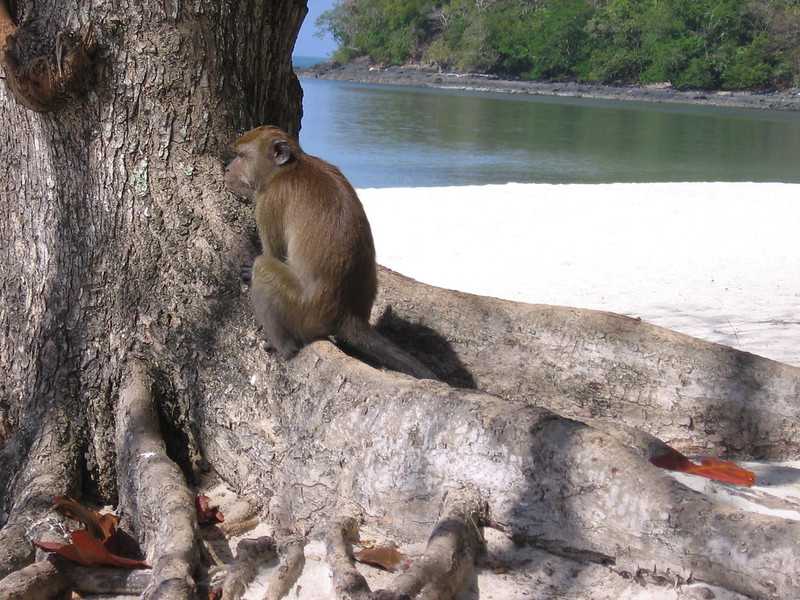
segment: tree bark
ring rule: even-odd
[[[800,569],[794,556],[799,523],[735,510],[693,492],[647,461],[665,441],[682,450],[730,456],[784,458],[800,455],[800,370],[619,316],[569,308],[525,305],[432,288],[383,269],[374,319],[380,330],[431,368],[442,381],[420,380],[374,368],[344,354],[328,341],[316,342],[285,363],[263,349],[238,273],[257,251],[252,208],[223,191],[223,154],[238,132],[264,122],[299,131],[301,92],[289,58],[307,3],[297,0],[91,2],[68,4],[45,0],[17,3],[16,10],[46,18],[52,31],[93,28],[97,46],[94,84],[56,113],[37,114],[17,104],[0,84],[0,244],[0,526],[0,577],[25,578],[21,568],[35,560],[30,541],[52,526],[51,497],[68,494],[117,505],[153,567],[146,594],[151,597],[188,598],[198,593],[194,578],[201,569],[191,495],[204,475],[214,472],[260,509],[283,538],[285,577],[271,591],[287,591],[303,566],[305,537],[322,538],[338,517],[357,519],[403,542],[428,542],[429,553],[380,597],[447,597],[463,587],[480,552],[477,531],[491,525],[521,547],[535,546],[593,569],[600,565],[618,579],[650,573],[649,582],[682,584],[693,578],[758,598],[800,597]],[[334,538],[331,557],[355,578],[343,539]],[[470,510],[447,503],[468,489]]]

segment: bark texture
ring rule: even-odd
[[[756,598],[800,598],[800,566],[795,558],[800,522],[737,511],[691,491],[647,461],[662,439],[685,451],[744,457],[786,458],[800,456],[800,370],[615,315],[558,307],[524,305],[433,288],[384,270],[374,319],[381,331],[432,369],[442,381],[419,380],[375,368],[348,356],[326,341],[315,342],[287,363],[264,351],[239,276],[239,267],[257,252],[252,208],[222,190],[223,154],[238,132],[263,122],[298,131],[301,93],[289,59],[307,5],[302,0],[142,1],[103,0],[15,2],[15,15],[37,13],[56,30],[93,28],[97,47],[95,84],[57,113],[36,114],[15,103],[0,84],[0,366],[0,575],[0,588],[34,572],[31,542],[60,526],[50,513],[52,495],[70,495],[117,504],[151,563],[145,596],[183,599],[194,596],[199,558],[191,496],[202,475],[215,472],[274,524],[283,567],[269,592],[272,598],[288,592],[303,568],[305,542],[326,535],[328,525],[343,514],[404,542],[429,542],[427,555],[387,588],[418,597],[449,597],[475,583],[473,565],[480,560],[480,528],[490,523],[520,547],[534,546],[595,571],[667,585],[698,579]],[[342,527],[332,543],[331,560],[357,581]],[[469,500],[457,501],[459,490],[470,490]]]

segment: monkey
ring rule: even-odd
[[[437,378],[428,368],[375,331],[368,322],[377,291],[377,268],[372,233],[365,211],[353,187],[338,168],[319,158],[305,153],[296,140],[277,127],[261,126],[242,135],[234,144],[235,157],[225,169],[225,185],[233,193],[255,201],[255,216],[262,252],[249,267],[242,267],[242,278],[250,284],[250,299],[256,319],[266,335],[269,344],[285,359],[291,358],[306,344],[314,340],[331,337],[387,367],[420,378]]]

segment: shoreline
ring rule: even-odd
[[[424,87],[465,91],[499,93],[520,95],[663,103],[764,110],[800,111],[800,89],[764,92],[730,91],[677,90],[667,85],[657,84],[649,86],[617,86],[571,82],[540,82],[498,79],[494,76],[470,73],[440,72],[433,68],[414,65],[379,67],[372,65],[364,60],[342,65],[322,63],[309,68],[295,70],[298,77],[372,84]]]

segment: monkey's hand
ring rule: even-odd
[[[246,285],[250,285],[252,281],[252,271],[253,265],[251,264],[241,265],[240,272],[240,278]]]

